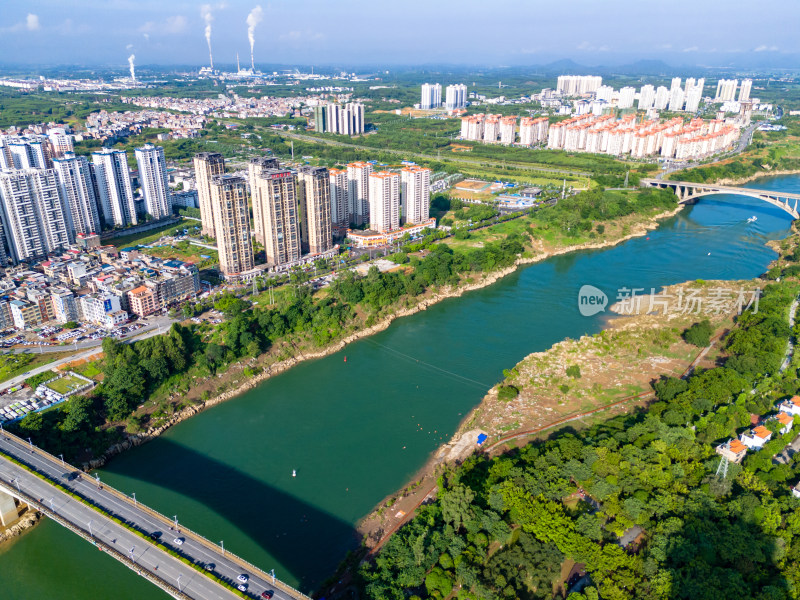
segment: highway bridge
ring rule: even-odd
[[[233,598],[262,598],[265,592],[277,600],[310,600],[305,595],[251,564],[188,529],[176,519],[170,519],[107,485],[33,445],[5,431],[0,431],[0,521],[5,525],[17,517],[16,502],[24,503],[72,531],[150,581],[173,597],[183,600],[229,600]],[[247,575],[247,590],[243,593],[234,588],[240,584],[239,575]]]
[[[798,201],[800,201],[800,194],[796,194],[751,188],[724,186],[712,184],[654,179],[641,179],[639,184],[643,187],[649,187],[663,189],[670,189],[679,197],[679,203],[690,203],[703,196],[717,194],[730,194],[748,196],[764,201],[785,211],[795,219],[800,218],[798,211]]]

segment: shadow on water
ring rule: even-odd
[[[169,464],[138,463],[125,469],[124,476],[158,486],[195,500],[217,515],[198,521],[195,517],[184,525],[213,541],[225,539],[227,548],[267,571],[277,565],[263,563],[259,557],[240,554],[229,542],[231,534],[230,525],[242,532],[271,557],[279,557],[280,564],[301,582],[300,588],[306,592],[313,590],[326,577],[332,574],[347,552],[359,544],[352,525],[235,468],[163,438],[150,443],[159,443],[159,455],[169,456]],[[173,514],[169,507],[151,506],[169,516]],[[114,460],[103,470],[116,476]]]

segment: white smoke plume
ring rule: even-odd
[[[253,54],[255,38],[254,35],[256,26],[260,23],[263,17],[263,8],[258,4],[249,14],[247,18],[248,31],[248,35],[251,51],[251,66],[254,70],[254,58]]]
[[[205,23],[205,37],[208,45],[210,62],[210,66],[213,70],[213,58],[211,46],[212,20],[213,22],[212,6],[209,4],[204,4],[200,7],[201,15]]]
[[[135,72],[135,66],[134,64],[135,56],[136,55],[132,54],[128,57],[128,63],[129,61],[131,79],[132,79],[134,83],[136,81]]]

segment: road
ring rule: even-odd
[[[443,160],[475,166],[482,166],[490,163],[499,166],[511,167],[526,170],[570,176],[587,177],[593,175],[587,172],[535,166],[529,164],[498,160],[489,158],[481,159],[469,159],[458,156],[447,155],[444,157],[404,150],[385,148],[379,148],[343,142],[342,141],[282,131],[280,135],[290,138],[313,143],[317,143],[379,153],[388,153],[407,158],[417,158],[427,160]]]
[[[11,349],[5,352],[18,353],[63,353],[72,350],[76,353],[53,362],[34,368],[22,375],[17,376],[0,383],[0,389],[6,389],[22,383],[26,379],[32,376],[54,368],[63,364],[89,357],[98,352],[102,343],[102,339],[97,339],[70,345],[60,346],[32,346]],[[151,324],[123,338],[122,341],[127,342],[148,338],[166,331],[174,322],[180,322],[180,319],[176,319],[165,316],[159,316],[152,320]]]
[[[759,125],[763,123],[762,121],[750,124],[740,136],[734,149],[719,156],[711,163],[702,163],[698,162],[690,163],[682,163],[678,166],[674,166],[670,163],[666,163],[667,167],[656,175],[654,179],[662,179],[671,173],[682,170],[703,166],[709,166],[715,163],[740,153],[745,150],[752,140],[753,133]]]
[[[238,576],[243,573],[249,576],[247,598],[258,598],[265,590],[274,590],[274,598],[281,600],[306,600],[305,596],[279,582],[273,583],[270,576],[247,565],[243,560],[185,529],[177,520],[178,528],[169,520],[132,499],[86,475],[69,482],[63,476],[78,470],[4,432],[0,437],[0,483],[13,493],[27,494],[47,515],[49,510],[73,526],[86,531],[91,537],[135,562],[136,566],[182,591],[185,597],[200,600],[226,600],[238,597],[214,580],[168,554],[154,544],[113,521],[106,515],[84,504],[28,471],[8,460],[7,455],[31,467],[52,481],[56,481],[110,514],[147,535],[156,534],[165,545],[197,564],[212,566],[213,571],[226,582],[236,585]],[[174,542],[177,538],[185,540],[181,545]]]

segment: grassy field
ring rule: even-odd
[[[0,382],[6,381],[33,369],[50,363],[60,359],[70,354],[66,352],[64,353],[44,353],[4,354],[0,355]]]
[[[218,263],[218,251],[194,245],[186,241],[182,241],[177,243],[167,244],[157,247],[142,249],[144,253],[164,259],[176,259],[181,261],[194,263],[200,268],[207,268],[214,264]],[[211,258],[202,258],[206,256]]]
[[[182,218],[174,224],[167,225],[156,229],[111,239],[109,243],[119,249],[139,245],[146,245],[157,241],[166,234],[170,235],[174,234],[176,229],[181,231],[185,228],[192,230],[198,222]]]
[[[48,384],[47,387],[60,394],[65,395],[81,387],[87,383],[85,381],[72,375],[66,375]]]

